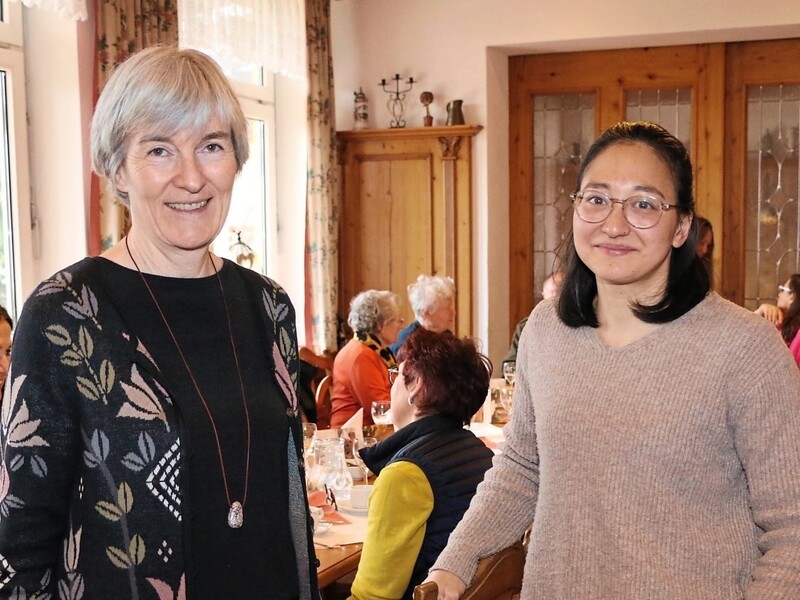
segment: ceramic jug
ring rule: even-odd
[[[452,101],[447,104],[447,116],[446,125],[461,125],[465,124],[464,116],[462,110],[463,100],[458,99]]]

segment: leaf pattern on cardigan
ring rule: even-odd
[[[185,600],[184,559],[182,541],[181,439],[174,406],[160,371],[141,342],[129,329],[101,289],[92,285],[95,264],[104,259],[85,259],[45,280],[29,298],[15,332],[15,349],[1,413],[0,482],[0,596],[31,600],[49,598],[79,600],[97,595],[97,589],[116,589],[115,598]],[[298,363],[293,309],[285,292],[272,281],[235,266],[252,287],[255,299],[264,298],[259,310],[271,341],[273,371],[284,402],[297,414],[295,385]],[[307,562],[313,551],[305,506],[293,506],[289,517],[301,537],[294,544],[308,544],[296,555],[310,570],[301,574],[301,598],[317,597],[314,570]],[[294,498],[303,496],[301,466],[287,483]],[[59,544],[48,533],[65,514],[69,520]],[[299,454],[302,450],[301,441],[290,437],[290,449]],[[44,516],[48,519],[37,528],[30,524]],[[50,558],[30,560],[34,552]]]

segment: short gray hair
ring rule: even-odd
[[[415,283],[410,284],[407,289],[410,303],[417,319],[420,320],[425,312],[434,312],[442,303],[455,297],[455,285],[453,279],[448,276],[438,276],[420,275]]]
[[[400,298],[396,293],[389,291],[367,290],[356,295],[351,301],[348,323],[355,332],[376,334],[383,325],[390,320],[399,316],[399,306]]]
[[[128,205],[128,195],[117,188],[114,179],[125,160],[130,135],[145,128],[152,129],[170,135],[181,130],[199,130],[216,117],[229,126],[238,170],[241,170],[249,155],[246,119],[236,96],[218,64],[200,51],[164,46],[154,46],[138,52],[117,67],[102,91],[96,106],[90,133],[92,166],[97,174],[108,179],[111,190],[123,204]]]

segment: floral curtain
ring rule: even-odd
[[[178,37],[177,0],[97,0],[94,4],[96,24],[95,89],[99,94],[116,66],[138,50],[155,45],[177,45]],[[92,185],[91,204],[89,212],[89,252],[94,255],[110,247],[123,237],[129,226],[127,210],[117,203],[112,193],[107,191],[106,181],[100,181],[94,175]]]
[[[318,353],[337,349],[338,251],[339,185],[333,93],[333,72],[330,42],[330,0],[306,0],[307,53],[309,86],[308,113],[308,160],[306,206],[306,305],[307,343]]]

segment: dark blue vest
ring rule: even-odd
[[[365,461],[375,473],[370,461],[379,469],[398,461],[407,461],[416,465],[422,470],[431,486],[434,500],[433,510],[427,522],[425,536],[404,598],[411,599],[414,587],[425,579],[429,569],[445,546],[450,534],[461,519],[486,471],[491,465],[493,454],[472,432],[465,430],[457,420],[439,415],[432,415],[410,424],[372,448],[371,456],[364,454]],[[396,450],[392,455],[387,456],[382,450]]]

